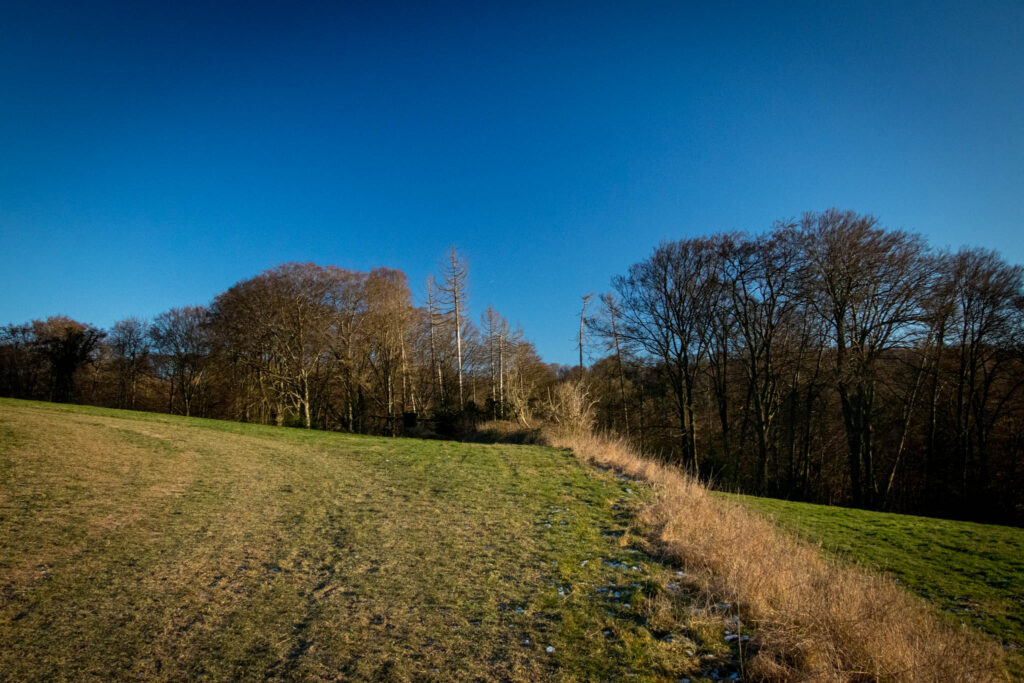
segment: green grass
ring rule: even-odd
[[[651,491],[613,475],[584,467],[569,453],[549,448],[376,438],[0,399],[0,679],[158,678],[259,679],[610,679],[636,675],[641,681],[698,676],[731,659],[721,616],[694,604],[673,569],[645,553],[633,513]]]
[[[937,606],[953,623],[964,623],[996,637],[1006,648],[1012,669],[1019,675],[1024,675],[1024,660],[1020,649],[1024,642],[1024,529],[845,508],[729,494],[717,494],[742,503],[756,511],[769,515],[781,526],[822,545],[827,551],[881,571]]]

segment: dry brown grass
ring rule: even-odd
[[[649,483],[656,490],[655,502],[643,511],[656,544],[685,568],[699,589],[737,606],[745,621],[756,626],[759,648],[745,671],[749,678],[764,680],[808,680],[977,681],[1008,680],[998,646],[966,628],[956,629],[942,621],[925,602],[890,581],[863,568],[825,558],[818,548],[781,532],[772,523],[732,503],[712,497],[704,486],[675,468],[640,457],[621,441],[603,437],[551,434],[551,444],[572,449],[579,457]]]

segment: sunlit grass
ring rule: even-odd
[[[606,679],[635,674],[648,680],[698,675],[708,661],[728,656],[721,620],[694,608],[692,597],[676,583],[675,570],[645,554],[633,513],[651,491],[581,465],[570,453],[550,448],[376,438],[0,399],[0,678],[267,678]]]
[[[718,494],[772,517],[780,525],[822,545],[827,551],[880,570],[937,606],[955,623],[966,623],[998,638],[1003,644],[1015,673],[1024,677],[1024,659],[1021,649],[1024,644],[1024,529],[794,502],[759,497]]]

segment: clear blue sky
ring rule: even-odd
[[[764,230],[773,220],[833,206],[877,214],[887,225],[924,233],[937,246],[979,245],[999,249],[1013,262],[1024,263],[1024,8],[1023,2],[736,2],[455,4],[188,2],[6,2],[0,5],[0,324],[63,313],[104,327],[127,315],[151,316],[174,306],[204,303],[237,281],[286,260],[311,261],[357,269],[386,265],[406,271],[416,293],[451,243],[469,258],[474,316],[490,303],[524,328],[548,361],[570,363],[580,294],[608,289],[610,277],[646,256],[659,240],[729,229]]]

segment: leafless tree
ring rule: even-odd
[[[169,410],[173,412],[174,396],[177,391],[186,417],[195,413],[197,399],[201,399],[207,372],[207,359],[210,349],[208,329],[209,311],[205,306],[187,306],[170,310],[157,316],[149,328],[148,335],[155,350],[165,358],[169,370],[167,377],[169,388]]]
[[[439,349],[440,315],[438,311],[438,287],[432,275],[427,278],[426,290],[427,294],[430,353],[430,362],[437,379],[434,393],[442,407],[447,405],[446,394]]]
[[[55,316],[42,320],[33,320],[32,325],[33,343],[38,353],[48,361],[50,373],[49,397],[51,401],[62,402],[70,401],[74,393],[75,386],[74,381],[76,373],[82,365],[90,360],[94,351],[104,336],[104,332],[88,324],[81,323],[65,316]]]
[[[406,341],[412,313],[411,295],[404,272],[393,269],[375,268],[366,279],[366,297],[367,305],[365,330],[369,364],[382,390],[380,401],[387,415],[389,428],[394,435],[399,431],[395,406],[400,406],[399,412],[406,412],[410,399],[408,364],[406,356]],[[396,396],[396,377],[400,378],[401,385],[400,396]]]
[[[214,305],[215,327],[233,343],[241,358],[256,376],[262,396],[272,406],[277,422],[282,424],[289,410],[294,410],[308,429],[312,426],[316,394],[322,388],[339,322],[338,311],[334,306],[338,301],[338,289],[345,283],[346,273],[340,269],[309,264],[286,263],[236,285],[217,298]]]
[[[959,349],[957,362],[954,421],[960,458],[961,494],[966,499],[988,476],[989,446],[993,428],[1022,386],[1022,378],[1009,378],[1008,371],[1016,359],[1008,351],[1020,343],[1022,337],[1019,316],[1024,269],[1008,264],[994,252],[980,249],[965,249],[953,256],[947,275],[953,299],[953,329]]]
[[[619,329],[619,321],[621,314],[619,303],[614,294],[605,293],[600,296],[603,312],[603,316],[599,318],[593,318],[588,321],[590,328],[606,339],[610,350],[614,352],[615,359],[624,433],[628,438],[630,434],[629,411],[626,389],[626,383],[623,360],[623,344]]]
[[[876,463],[875,420],[877,409],[879,359],[890,349],[910,342],[923,318],[922,304],[932,273],[924,242],[918,235],[880,229],[876,217],[833,209],[819,214],[805,214],[801,224],[805,260],[805,282],[809,299],[830,327],[835,348],[834,374],[846,432],[852,493],[856,505],[873,505],[879,494]]]
[[[145,322],[133,316],[118,321],[112,326],[108,340],[113,356],[118,378],[118,407],[132,409],[136,407],[139,380],[147,366],[149,349]]]
[[[730,317],[735,323],[738,338],[737,351],[747,380],[752,419],[758,452],[756,483],[758,490],[762,490],[775,443],[773,430],[781,400],[777,363],[778,347],[786,340],[781,338],[789,328],[789,319],[797,304],[796,272],[798,252],[792,226],[780,223],[768,236],[737,241],[725,254]]]
[[[451,246],[449,255],[442,264],[443,282],[440,289],[445,301],[450,307],[448,313],[451,317],[456,343],[456,358],[460,408],[465,406],[463,362],[463,320],[466,316],[467,307],[467,289],[468,267],[464,259],[456,253],[455,246]]]
[[[593,292],[582,296],[582,302],[579,319],[578,347],[579,349],[579,367],[581,378],[584,371],[583,351],[584,345],[584,332],[586,316],[586,309],[589,302],[593,296]]]
[[[37,351],[32,323],[24,324],[8,324],[0,329],[0,393],[7,396],[30,399],[49,399],[49,389],[44,393],[42,389],[48,370],[48,362]]]
[[[492,414],[492,418],[497,419],[501,414],[501,403],[504,398],[503,385],[504,353],[504,343],[508,328],[507,322],[492,306],[488,306],[482,317],[481,321],[488,357],[488,373]]]
[[[672,391],[677,415],[683,463],[694,471],[698,467],[695,404],[697,397],[697,374],[707,349],[709,318],[708,302],[712,280],[710,276],[714,261],[714,252],[705,240],[692,239],[661,244],[648,259],[631,267],[628,276],[613,278],[613,285],[621,300],[622,337],[658,360]]]

